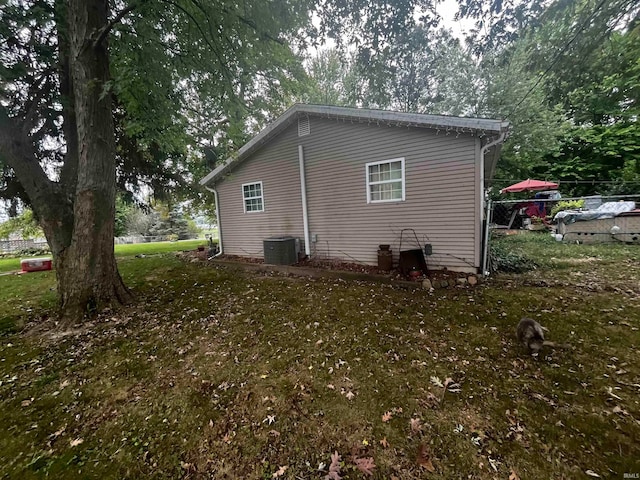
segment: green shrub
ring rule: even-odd
[[[582,208],[585,206],[585,202],[582,198],[581,200],[573,200],[559,201],[552,209],[550,214],[553,218],[558,212],[566,210],[574,210]]]
[[[47,248],[24,248],[26,249],[17,250],[13,252],[0,253],[0,258],[19,258],[23,257],[44,256],[51,256],[51,251]]]
[[[533,270],[539,266],[533,259],[526,255],[508,248],[499,242],[495,242],[490,245],[490,268],[492,272],[502,272],[523,273],[527,271]]]
[[[36,256],[40,256],[51,255],[50,249],[46,248],[26,248],[15,252],[16,257]]]

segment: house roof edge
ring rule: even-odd
[[[509,130],[509,122],[502,120],[482,118],[464,117],[397,112],[391,111],[322,105],[304,104],[296,103],[288,109],[272,123],[265,128],[242,147],[238,151],[234,156],[230,157],[199,181],[199,185],[206,185],[227,171],[236,163],[241,161],[264,143],[289,125],[292,120],[300,114],[305,114],[315,116],[325,116],[329,118],[340,118],[364,121],[381,121],[389,123],[396,122],[401,125],[431,128],[456,129],[468,129],[472,131],[498,133]]]

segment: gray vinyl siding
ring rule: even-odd
[[[271,236],[288,235],[304,238],[301,194],[297,145],[297,132],[290,128],[257,152],[252,157],[238,166],[228,175],[216,185],[219,199],[220,221],[224,254],[263,258],[263,240]],[[262,181],[264,212],[244,212],[242,185]]]
[[[400,247],[400,231],[404,228],[414,228],[418,236],[419,246],[411,233],[404,233],[402,248],[419,248],[425,243],[432,243],[434,255],[426,259],[429,266],[467,268],[477,267],[476,248],[476,189],[475,139],[469,135],[446,134],[444,130],[438,132],[422,128],[394,127],[332,121],[312,118],[310,136],[301,138],[305,151],[310,233],[317,236],[317,242],[312,245],[312,253],[322,256],[352,259],[371,264],[377,264],[378,244],[390,244],[396,257]],[[366,163],[401,158],[405,158],[405,201],[375,204],[366,203]]]
[[[425,129],[340,121],[310,117],[310,135],[298,137],[296,122],[239,166],[217,186],[220,202],[224,251],[229,254],[262,256],[262,239],[270,235],[289,234],[304,238],[297,146],[302,144],[304,148],[310,235],[318,240],[311,243],[311,254],[323,258],[334,258],[376,265],[378,244],[391,244],[396,262],[400,244],[400,231],[404,228],[414,228],[420,241],[418,247],[412,234],[404,234],[403,248],[418,248],[427,243],[433,244],[433,255],[427,258],[428,266],[471,270],[479,266],[479,168],[477,160],[477,138],[469,134]],[[405,201],[374,204],[367,204],[365,163],[405,158]],[[266,212],[257,214],[244,214],[240,185],[255,181],[263,181]]]

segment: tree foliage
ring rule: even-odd
[[[501,118],[511,121],[511,132],[503,147],[496,177],[507,184],[530,176],[565,181],[565,193],[624,192],[631,193],[640,190],[638,179],[638,97],[640,88],[639,5],[631,0],[502,1],[461,0],[458,17],[475,19],[475,26],[462,43],[429,21],[418,23],[372,57],[342,55],[338,52],[322,52],[310,63],[311,90],[325,92],[313,98],[330,103],[418,112]],[[566,185],[575,181],[586,182],[580,187]]]
[[[583,183],[572,186],[565,184],[563,191],[568,194],[605,193],[633,193],[639,191],[638,174],[640,159],[638,148],[638,100],[640,88],[639,36],[640,6],[632,0],[569,0],[546,3],[537,1],[515,2],[463,0],[459,15],[477,19],[476,28],[467,39],[470,47],[481,59],[481,67],[486,79],[486,113],[490,116],[506,118],[512,123],[511,135],[504,148],[497,175],[509,182],[532,176],[564,181],[578,181]]]
[[[26,208],[21,214],[17,216],[0,223],[0,239],[7,239],[12,235],[19,235],[22,239],[39,238],[43,238],[43,232],[35,218],[34,218],[32,210]]]
[[[595,5],[591,2],[572,2],[569,7],[544,25],[537,37],[548,38],[546,45],[548,49],[559,42],[553,32],[569,29],[569,25],[579,22],[585,17],[589,20],[583,31],[548,72],[544,85],[547,101],[559,103],[572,125],[562,136],[559,149],[544,156],[543,162],[533,168],[534,173],[544,172],[556,179],[570,183],[566,187],[572,194],[601,193],[635,193],[640,191],[639,175],[640,169],[640,126],[637,121],[640,108],[640,26],[638,20],[640,9],[636,4],[617,0],[606,0]],[[540,65],[539,51],[530,57],[532,66]],[[570,187],[571,180],[583,182]],[[596,184],[603,181],[612,183]]]

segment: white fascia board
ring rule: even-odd
[[[466,128],[474,130],[481,130],[495,132],[500,132],[507,128],[509,123],[501,120],[482,118],[473,118],[449,116],[396,112],[382,110],[362,109],[330,106],[314,105],[300,105],[302,111],[309,114],[324,115],[346,118],[352,118],[362,120],[372,120],[388,122],[392,123],[395,122],[435,128],[439,127],[446,128]]]

